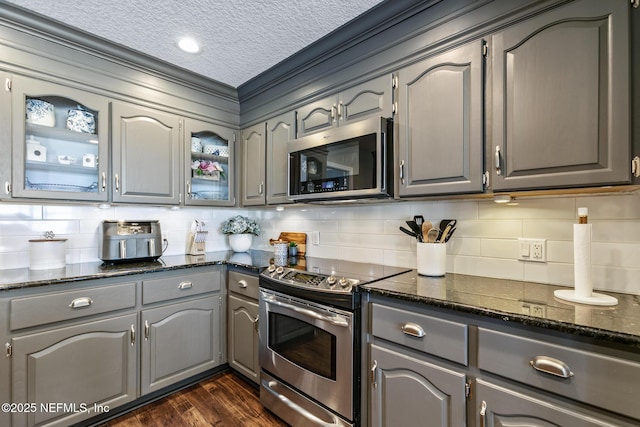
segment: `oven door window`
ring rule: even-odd
[[[326,331],[306,322],[279,313],[269,312],[269,347],[275,352],[289,361],[307,370],[325,378],[336,380],[336,337]]]

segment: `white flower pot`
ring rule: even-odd
[[[231,249],[235,252],[245,252],[249,250],[251,246],[253,234],[233,234],[229,236],[229,242]]]

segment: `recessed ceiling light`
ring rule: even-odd
[[[178,40],[178,47],[182,50],[188,53],[196,53],[200,52],[200,47],[197,41],[194,39],[190,37],[183,37],[179,39]]]

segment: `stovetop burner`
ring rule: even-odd
[[[260,286],[276,291],[311,300],[345,308],[354,308],[358,301],[353,295],[357,290],[358,286],[384,279],[409,271],[409,268],[383,266],[377,264],[361,263],[339,260],[306,257],[303,270],[300,265],[278,266],[272,264],[260,274]]]

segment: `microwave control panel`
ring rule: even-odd
[[[344,177],[339,178],[331,178],[320,180],[308,181],[300,184],[300,194],[307,194],[340,191],[344,191],[349,189],[348,182],[348,178]]]

